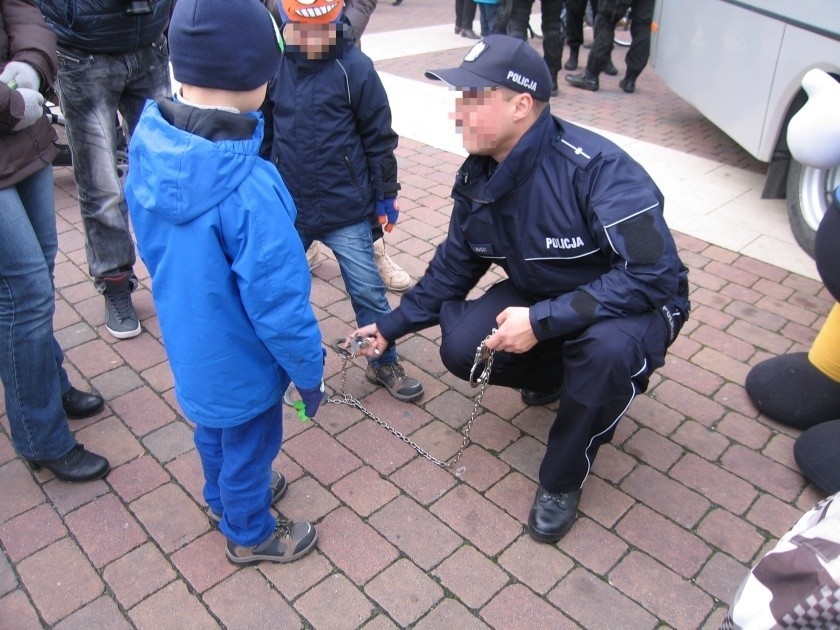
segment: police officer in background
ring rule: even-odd
[[[550,96],[558,96],[557,77],[562,65],[562,54],[565,43],[565,24],[560,18],[565,0],[541,0],[541,26],[543,38],[543,56],[551,77],[551,91]],[[508,0],[511,2],[510,19],[507,25],[507,34],[523,40],[527,40],[530,16],[534,0]]]
[[[663,216],[663,196],[647,173],[620,148],[596,134],[551,116],[548,103],[552,80],[542,59],[528,43],[505,35],[491,35],[475,45],[458,68],[426,72],[427,77],[439,79],[460,90],[455,118],[469,156],[456,175],[449,233],[416,286],[402,297],[399,308],[353,334],[370,338],[370,345],[360,351],[370,357],[403,335],[440,323],[442,363],[456,376],[468,380],[477,345],[490,334],[487,346],[496,351],[490,383],[520,389],[524,403],[531,405],[560,401],[539,472],[539,483],[528,523],[529,534],[540,542],[553,543],[567,533],[575,519],[583,485],[600,446],[611,439],[618,422],[637,394],[646,390],[651,372],[663,365],[666,349],[673,341],[689,312],[687,272]],[[508,275],[475,300],[465,298],[494,263]]]

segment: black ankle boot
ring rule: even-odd
[[[565,80],[575,87],[592,91],[598,91],[599,87],[599,83],[598,76],[590,73],[588,70],[580,74],[574,75],[566,75]]]
[[[603,70],[604,73],[610,76],[615,76],[619,73],[617,69],[611,60],[608,60],[607,64]]]
[[[570,55],[569,59],[564,66],[565,70],[569,71],[573,71],[577,69],[578,65],[579,47],[570,47]]]
[[[619,81],[619,87],[626,93],[633,93],[635,90],[635,77],[626,77]]]
[[[104,401],[102,397],[96,394],[83,392],[71,386],[69,390],[62,394],[61,399],[63,408],[68,418],[75,419],[87,418],[96,414],[104,407]]]
[[[34,472],[44,468],[50,471],[60,480],[73,483],[85,482],[100,479],[106,476],[110,470],[110,465],[107,459],[84,449],[83,445],[77,443],[70,451],[61,457],[49,460],[25,460],[26,465]]]
[[[528,531],[532,538],[539,542],[546,543],[553,543],[558,541],[570,530],[576,518],[581,494],[580,488],[567,492],[551,493],[542,486],[538,486],[534,502],[529,515],[528,526]]]

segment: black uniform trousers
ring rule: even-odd
[[[539,470],[539,483],[551,492],[564,492],[579,488],[588,476],[599,447],[611,440],[618,422],[636,395],[646,390],[650,374],[662,365],[669,340],[669,327],[659,311],[600,321],[573,335],[541,342],[526,353],[518,354],[499,352],[495,354],[490,380],[490,384],[548,392],[561,385],[561,396],[555,420],[549,432],[546,452]],[[496,318],[506,307],[534,305],[509,281],[501,281],[476,300],[443,303],[440,314],[442,363],[457,377],[468,381],[477,347],[496,325]]]
[[[565,26],[561,22],[560,17],[565,0],[541,0],[541,25],[543,37],[543,57],[550,72],[553,84],[556,84],[557,75],[561,68]],[[507,34],[527,41],[528,25],[533,4],[533,0],[512,0],[511,15],[507,28]]]
[[[587,2],[590,0],[566,0],[566,43],[572,48],[580,48],[584,42],[584,18]],[[593,2],[593,20],[597,13],[596,8],[597,2]]]
[[[631,23],[630,28],[632,41],[625,58],[626,68],[626,77],[636,79],[646,66],[650,55],[651,23],[656,0],[632,0],[631,7]],[[614,45],[615,27],[617,23],[623,16],[623,10],[619,14],[611,11],[599,10],[595,17],[593,45],[587,63],[587,71],[597,76],[607,65]]]

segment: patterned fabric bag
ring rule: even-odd
[[[760,559],[740,587],[726,617],[721,626],[722,630],[754,628],[840,628],[840,492],[821,501],[803,515],[793,528],[782,537],[774,549]]]

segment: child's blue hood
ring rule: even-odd
[[[126,185],[139,206],[173,224],[182,224],[190,221],[218,205],[235,191],[252,170],[263,135],[264,123],[260,113],[230,114],[213,110],[202,110],[169,101],[160,103],[148,101],[133,136],[129,151],[129,171]],[[197,134],[194,130],[208,131],[208,124],[212,127],[207,135],[216,138],[212,140]],[[160,109],[166,109],[166,119]]]

